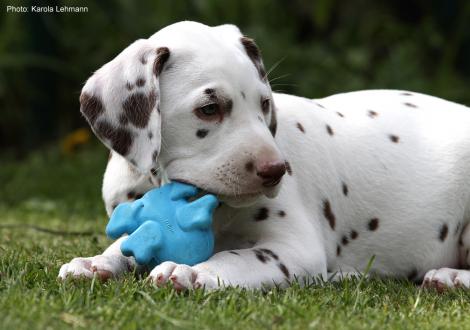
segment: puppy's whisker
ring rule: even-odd
[[[281,75],[277,77],[275,77],[269,80],[270,83],[272,83],[272,82],[277,80],[282,79],[291,75],[292,74],[283,74],[285,75]]]
[[[288,93],[288,91],[280,89],[275,89],[277,90],[273,90],[274,92],[279,93]]]
[[[272,67],[267,71],[266,76],[270,76],[268,75],[277,68],[286,58],[286,56],[283,57],[279,60],[272,65],[274,66],[270,66]]]
[[[275,83],[277,84],[272,84],[271,87],[278,86],[298,86],[298,84],[281,83]]]

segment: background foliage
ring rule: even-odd
[[[461,0],[398,0],[394,1],[338,0],[291,0],[244,0],[222,1],[218,0],[168,1],[142,0],[137,2],[129,0],[73,1],[47,0],[38,2],[31,0],[12,1],[16,5],[88,5],[89,13],[75,14],[6,14],[6,1],[1,5],[0,22],[0,153],[21,156],[27,151],[59,138],[86,124],[79,114],[78,96],[82,85],[92,72],[111,59],[135,39],[149,36],[162,27],[180,20],[196,20],[213,26],[227,22],[239,25],[244,33],[256,39],[264,54],[265,63],[268,68],[281,61],[271,76],[275,90],[311,97],[321,97],[329,94],[368,88],[391,88],[408,89],[431,94],[470,105],[470,1]]]

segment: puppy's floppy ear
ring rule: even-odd
[[[260,78],[264,83],[270,87],[269,81],[267,75],[262,59],[261,52],[256,44],[253,39],[249,38],[243,35],[240,39],[241,44],[247,55],[250,59],[257,70]],[[274,137],[275,136],[277,128],[276,108],[273,101],[271,103],[271,107],[269,123],[269,129]]]
[[[267,77],[267,74],[265,70],[261,55],[261,52],[256,44],[253,39],[244,36],[240,38],[241,43],[246,53],[253,63],[257,70],[259,74],[261,80],[269,84]]]
[[[161,123],[159,105],[160,96],[159,79],[163,66],[170,56],[170,50],[165,47],[159,47],[149,40],[141,39],[130,45],[115,58],[97,71],[88,80],[82,90],[80,98],[81,112],[87,120],[95,134],[105,145],[123,156],[143,173],[148,173],[151,169],[156,167],[156,159],[160,151],[161,143]]]

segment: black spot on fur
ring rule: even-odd
[[[317,106],[323,109],[325,109],[325,107],[317,102],[314,102]]]
[[[286,215],[285,211],[281,210],[278,212],[278,214],[280,217],[284,217]]]
[[[148,138],[151,139],[153,138],[153,133],[152,132],[148,132]]]
[[[96,134],[102,139],[109,141],[113,150],[125,157],[128,153],[133,141],[131,133],[127,129],[123,128],[115,128],[105,121],[100,121],[96,126]]]
[[[150,116],[152,110],[155,106],[156,102],[156,91],[151,91],[148,96],[140,92],[132,94],[124,101],[123,106],[124,112],[129,121],[135,126],[139,128],[144,128],[147,126]]]
[[[155,168],[151,168],[151,170],[150,171],[153,176],[157,176],[158,172],[159,171]]]
[[[234,251],[229,251],[229,253],[239,256],[240,254],[238,252]]]
[[[126,82],[126,88],[128,91],[132,91],[134,87],[130,82]]]
[[[256,257],[257,257],[257,259],[264,263],[266,263],[268,260],[264,254],[263,255],[262,251],[256,249],[252,251],[254,252]]]
[[[157,158],[159,153],[159,150],[154,150],[152,154],[152,162],[156,161]]]
[[[339,117],[344,118],[344,115],[342,113],[338,112],[335,113],[339,116]]]
[[[347,196],[349,191],[348,186],[347,187],[346,183],[342,182],[342,191],[345,197],[346,196]]]
[[[284,275],[285,277],[289,278],[289,271],[287,267],[282,263],[279,263],[278,266],[281,271]]]
[[[163,68],[163,66],[168,59],[170,55],[170,50],[166,47],[161,47],[156,50],[157,55],[154,62],[153,67],[153,71],[156,76],[158,76],[161,72]]]
[[[401,93],[400,94],[400,95],[407,96],[411,96],[414,94],[407,92],[403,92]]]
[[[294,174],[293,173],[292,169],[289,162],[287,160],[285,163],[287,173],[290,175]]]
[[[146,82],[144,78],[141,77],[137,79],[136,84],[138,87],[142,87],[144,86]]]
[[[246,163],[245,166],[246,171],[251,172],[255,171],[254,170],[254,163],[251,161],[250,161]]]
[[[389,135],[389,138],[392,142],[397,143],[399,142],[399,137],[395,135]]]
[[[351,239],[357,239],[358,235],[357,231],[353,230],[352,230],[350,234]]]
[[[269,215],[269,210],[265,207],[263,207],[259,209],[257,214],[255,216],[255,221],[262,221],[267,219]]]
[[[368,226],[369,230],[373,231],[377,230],[377,229],[379,225],[379,220],[378,218],[374,218],[369,221]]]
[[[412,108],[416,108],[418,107],[414,104],[407,102],[405,102],[404,105]]]
[[[207,137],[207,135],[209,131],[206,129],[199,129],[198,131],[197,129],[196,136],[199,138],[204,138],[206,135]]]
[[[326,129],[329,135],[332,136],[334,135],[333,129],[328,125],[326,125]]]
[[[266,254],[272,257],[273,259],[278,260],[279,260],[279,258],[277,254],[276,254],[271,250],[264,248],[262,248],[259,250]]]
[[[323,213],[325,217],[328,221],[331,228],[333,231],[335,228],[335,220],[336,222],[335,216],[331,208],[330,202],[327,200],[323,200]]]
[[[204,93],[210,96],[215,95],[215,90],[211,88],[208,88],[204,90]]]
[[[342,255],[341,254],[341,246],[339,245],[337,245],[336,254],[338,256]]]
[[[298,121],[296,125],[299,130],[303,133],[305,133],[305,130],[301,123],[298,123]]]
[[[80,108],[81,112],[85,117],[92,126],[99,116],[104,112],[104,108],[102,103],[100,99],[96,96],[92,96],[86,93],[82,93],[80,96],[80,103],[81,107]]]
[[[241,90],[241,95],[243,99],[246,99],[246,96],[244,92],[242,91]]]
[[[448,226],[447,224],[443,224],[440,230],[439,237],[439,238],[441,241],[445,241],[446,237],[447,239],[448,231]]]
[[[378,116],[378,113],[376,111],[370,110],[368,111],[368,115],[370,118],[374,118]]]
[[[342,238],[342,243],[343,245],[347,245],[349,242],[348,238],[344,235]]]

